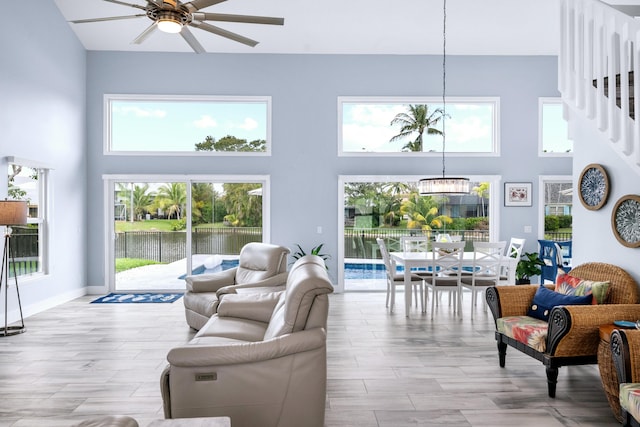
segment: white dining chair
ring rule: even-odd
[[[526,240],[527,239],[521,238],[516,238],[512,237],[506,251],[504,255],[505,258],[514,258],[520,260],[522,253]],[[501,271],[500,284],[514,285],[516,283],[509,283],[509,266],[503,264]]]
[[[462,315],[461,304],[461,280],[462,264],[464,252],[465,242],[462,241],[458,242],[432,242],[432,257],[428,275],[424,276],[425,292],[425,306],[428,300],[428,293],[431,292],[431,319],[433,319],[436,306],[439,305],[439,291],[446,291],[455,297],[454,312],[460,316]]]
[[[429,238],[425,236],[402,236],[400,239],[401,248],[403,252],[426,252],[430,250],[429,242]]]
[[[471,306],[471,317],[473,320],[473,315],[477,302],[477,294],[485,291],[487,287],[499,285],[502,266],[502,261],[506,243],[505,241],[495,242],[487,242],[473,241],[474,252],[473,263],[473,270],[471,276],[463,277],[461,281],[462,287],[470,289],[472,297]],[[484,303],[486,310],[486,300]]]
[[[395,264],[392,262],[384,240],[381,238],[377,238],[376,241],[379,247],[380,252],[382,256],[385,267],[387,281],[386,300],[385,306],[392,312],[395,302],[395,291],[397,286],[401,286],[404,287],[404,274],[396,271]],[[412,294],[417,308],[418,304],[418,297],[421,305],[421,311],[425,313],[424,294],[424,282],[422,277],[415,274],[411,274]]]

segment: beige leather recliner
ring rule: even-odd
[[[328,294],[333,291],[324,262],[319,256],[307,255],[296,262],[290,270],[285,290],[276,293],[232,294],[222,298],[217,312],[188,344],[174,348],[167,355],[168,365],[161,376],[161,385],[165,418],[178,418],[230,416],[232,427],[323,427],[326,393],[326,326],[328,314]]]
[[[183,299],[187,324],[198,331],[217,310],[219,300],[223,294],[235,293],[240,289],[280,286],[284,288],[287,276],[287,257],[290,252],[288,248],[281,246],[265,243],[254,242],[246,244],[241,250],[238,267],[210,274],[189,275],[185,278],[186,286],[186,292]]]

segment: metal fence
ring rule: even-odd
[[[8,269],[9,277],[13,277],[15,267],[15,272],[17,276],[31,274],[39,271],[40,267],[39,252],[38,253],[39,237],[37,226],[13,226],[11,237],[9,241],[11,248],[11,252],[14,258],[10,260]]]
[[[376,239],[380,237],[384,239],[389,251],[396,251],[400,250],[400,239],[404,236],[425,236],[433,240],[438,233],[437,231],[430,231],[399,229],[387,229],[374,228],[370,229],[345,229],[344,234],[344,238],[345,258],[378,259],[382,259],[377,247]],[[466,242],[465,251],[473,251],[473,241],[489,241],[489,230],[452,230],[446,232],[451,236],[461,236],[461,240]],[[572,232],[547,232],[544,239],[556,241],[567,241],[572,239]]]
[[[344,238],[345,258],[382,259],[377,247],[376,239],[380,237],[384,239],[389,251],[397,251],[401,249],[399,243],[402,236],[423,236],[434,239],[438,232],[434,231],[423,232],[422,230],[392,229],[384,229],[374,228],[372,229],[345,229],[344,234]],[[489,241],[489,230],[452,230],[446,232],[451,236],[461,236],[461,240],[466,242],[465,250],[472,251],[474,241]]]
[[[545,232],[545,240],[562,241],[567,241],[572,240],[572,232]]]
[[[186,231],[165,232],[133,231],[116,233],[115,248],[115,258],[134,258],[152,260],[157,262],[168,263],[180,260],[186,257]],[[192,254],[239,254],[242,247],[249,242],[262,242],[262,229],[258,227],[239,227],[237,228],[198,228],[193,230],[192,237]]]

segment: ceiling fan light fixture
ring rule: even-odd
[[[158,29],[166,33],[177,33],[181,32],[183,26],[181,18],[178,14],[169,11],[161,13],[157,21],[157,25]]]

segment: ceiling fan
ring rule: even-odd
[[[198,28],[228,39],[253,47],[257,45],[256,41],[205,22],[206,21],[217,21],[260,24],[279,25],[284,25],[284,18],[200,12],[200,10],[216,4],[222,3],[227,0],[194,0],[184,3],[179,0],[146,0],[146,6],[115,0],[102,0],[104,1],[142,10],[146,12],[133,15],[108,17],[91,19],[74,20],[69,22],[76,24],[128,19],[132,19],[146,16],[154,22],[131,43],[141,44],[157,29],[169,33],[179,33],[196,53],[202,53],[207,52],[189,30],[188,27]]]

